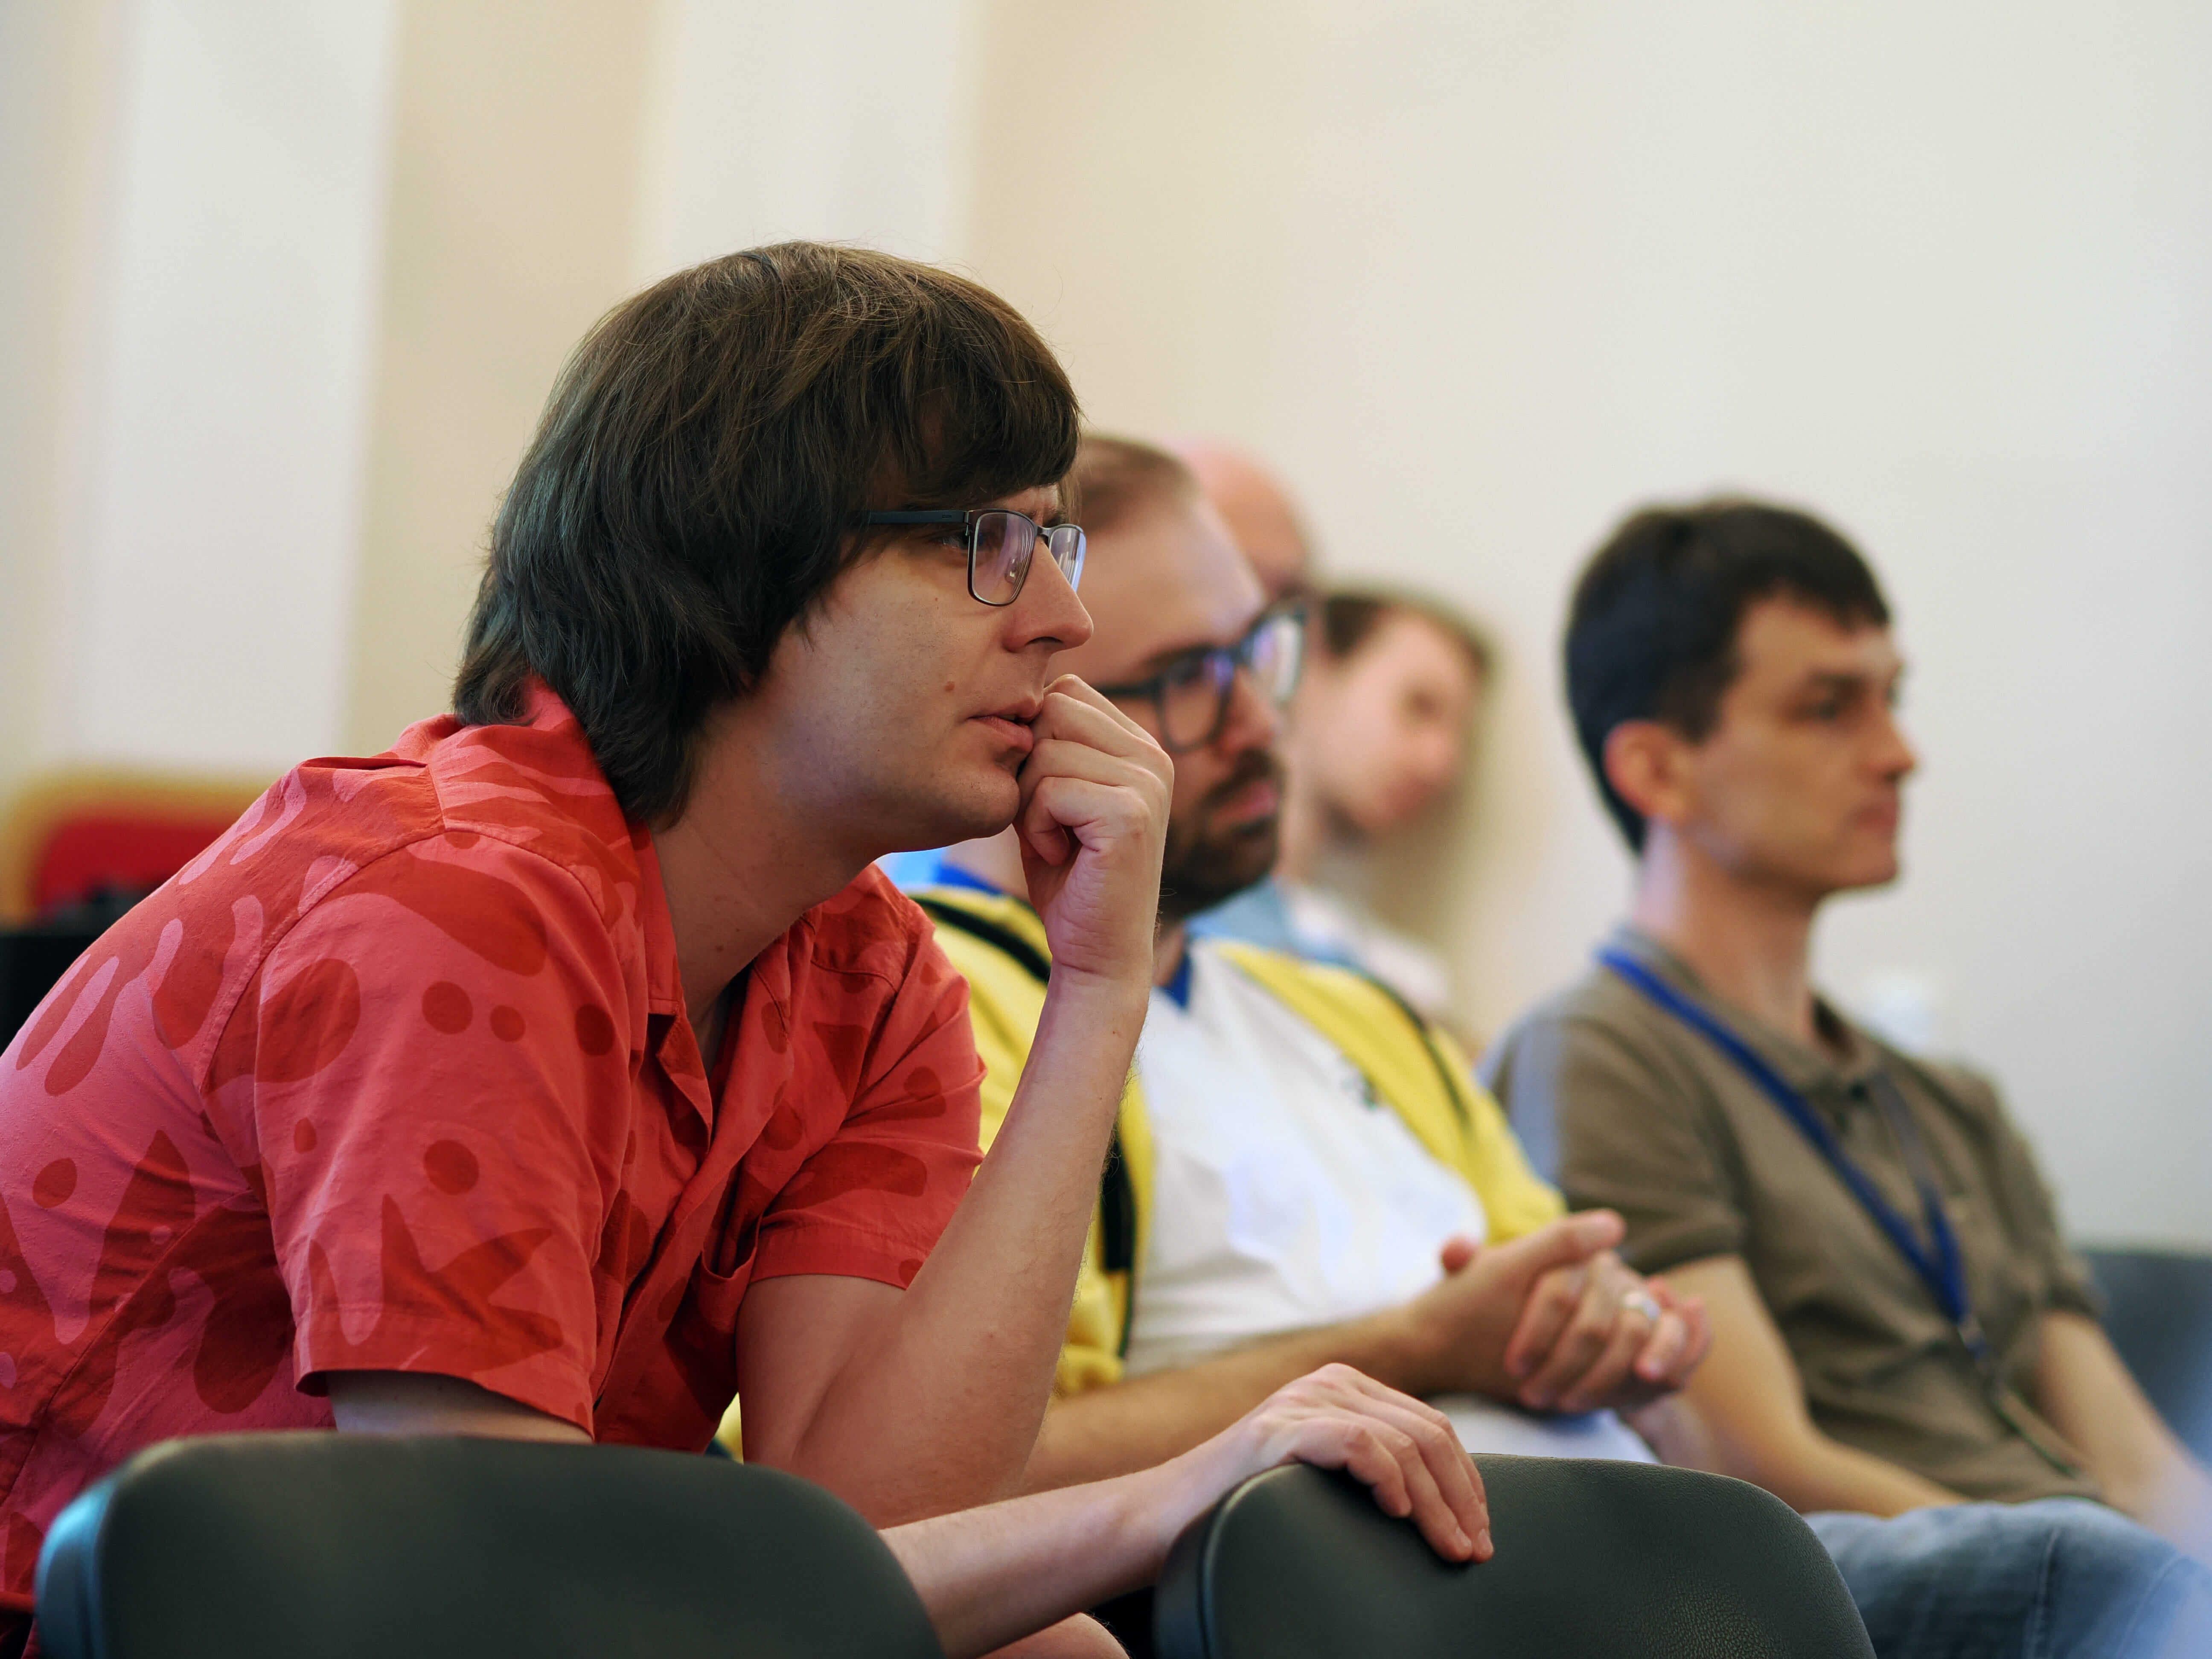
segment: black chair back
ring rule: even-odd
[[[1841,1577],[1817,1539],[1790,1508],[1765,1491],[1735,1480],[1647,1464],[1481,1455],[1498,1552],[1482,1565],[1451,1565],[1437,1558],[1410,1524],[1383,1516],[1364,1487],[1341,1475],[1294,1464],[1258,1476],[1230,1495],[1178,1540],[1158,1588],[1155,1637],[1160,1659],[1332,1659],[1382,1654],[1396,1659],[1560,1659],[1635,1655],[1640,1659],[1872,1659],[1872,1649]]]
[[[39,1642],[54,1659],[605,1659],[611,1656],[943,1659],[923,1607],[887,1546],[858,1515],[822,1490],[781,1473],[670,1452],[458,1438],[391,1438],[312,1432],[202,1437],[151,1448],[78,1498],[52,1528],[39,1570]]]

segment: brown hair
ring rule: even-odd
[[[497,518],[455,688],[455,711],[471,725],[520,722],[527,679],[539,676],[573,710],[625,812],[656,823],[680,813],[690,787],[696,740],[710,710],[756,684],[780,638],[873,543],[856,533],[857,515],[876,507],[967,507],[1060,480],[1075,459],[1079,410],[1070,384],[1047,345],[1012,308],[975,283],[875,251],[795,242],[743,252],[675,274],[617,307],[591,331],[563,369]]]
[[[1475,623],[1435,599],[1395,590],[1364,587],[1332,590],[1321,599],[1319,611],[1321,645],[1329,658],[1340,662],[1365,644],[1381,623],[1392,615],[1405,614],[1419,617],[1443,633],[1464,654],[1479,680],[1491,674],[1496,653],[1489,638]]]
[[[1147,504],[1186,507],[1202,498],[1198,479],[1186,462],[1166,450],[1143,441],[1092,431],[1082,435],[1069,482],[1068,515],[1083,525],[1087,534],[1096,534],[1128,519]]]

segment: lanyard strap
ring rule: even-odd
[[[1977,1360],[1984,1358],[1987,1346],[1971,1307],[1960,1254],[1936,1183],[1922,1168],[1913,1171],[1934,1247],[1933,1255],[1923,1248],[1910,1225],[1847,1154],[1832,1130],[1805,1098],[1735,1031],[1625,952],[1610,947],[1599,951],[1597,961],[1661,1008],[1702,1034],[1724,1054],[1791,1121],[1915,1269]],[[1893,1127],[1910,1152],[1917,1149],[1917,1131],[1907,1111],[1890,1113]]]

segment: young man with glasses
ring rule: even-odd
[[[669,278],[609,313],[566,368],[499,516],[456,690],[456,714],[413,726],[382,757],[307,762],[88,952],[10,1046],[0,1079],[0,1643],[21,1641],[42,1532],[76,1492],[143,1445],[181,1434],[314,1426],[701,1448],[741,1389],[748,1457],[817,1480],[885,1527],[954,1656],[1020,1638],[1155,1571],[1177,1529],[1243,1475],[1297,1455],[1350,1468],[1455,1559],[1487,1553],[1479,1481],[1433,1412],[1348,1373],[1303,1380],[1185,1457],[1106,1486],[973,1510],[1017,1486],[1043,1411],[1111,1120],[1146,1007],[1170,764],[1143,728],[1053,661],[1091,629],[1076,591],[1084,539],[1057,510],[1076,440],[1075,399],[1050,352],[1003,301],[947,273],[863,252],[795,243],[736,255]],[[991,1155],[977,1170],[977,1062],[960,980],[872,860],[1009,826],[1057,960],[1030,1065]],[[1047,1640],[1101,1652],[1103,1635],[1070,1627]]]
[[[1057,1396],[1029,1468],[1031,1485],[1047,1488],[1137,1469],[1200,1443],[1289,1378],[1336,1361],[1413,1393],[1441,1397],[1466,1442],[1478,1449],[1650,1455],[1606,1407],[1638,1408],[1672,1392],[1699,1357],[1702,1316],[1609,1255],[1617,1219],[1564,1217],[1559,1196],[1528,1172],[1503,1120],[1450,1041],[1360,975],[1237,945],[1189,940],[1185,919],[1262,878],[1273,863],[1280,794],[1278,713],[1296,684],[1303,631],[1295,612],[1272,607],[1183,465],[1162,451],[1096,434],[1085,438],[1072,483],[1091,541],[1085,593],[1097,630],[1067,659],[1176,757],[1150,1006],[1061,1358]],[[1004,836],[950,849],[920,897],[938,921],[939,942],[970,981],[988,1133],[1001,1119],[1042,1034],[1044,989],[1060,963],[1014,840]]]

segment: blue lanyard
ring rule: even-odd
[[[1916,1270],[1978,1361],[1986,1357],[1986,1344],[1971,1306],[1960,1253],[1936,1184],[1921,1168],[1913,1171],[1935,1250],[1931,1256],[1909,1224],[1844,1150],[1832,1131],[1806,1099],[1732,1030],[1626,953],[1610,947],[1598,952],[1598,961],[1660,1007],[1710,1039],[1792,1121]],[[1911,1138],[1909,1151],[1918,1151],[1917,1133],[1908,1115],[1898,1114],[1893,1119],[1901,1141]]]

